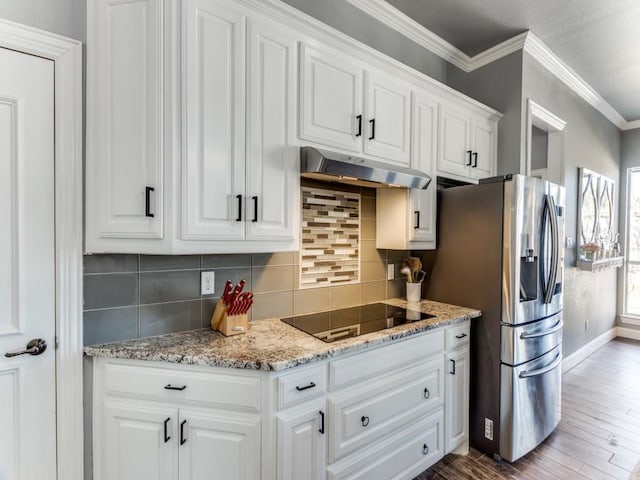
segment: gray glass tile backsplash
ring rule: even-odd
[[[375,250],[375,199],[363,194],[362,220],[363,234],[361,245],[361,283],[337,286],[299,289],[300,279],[299,252],[213,255],[182,255],[170,256],[148,255],[88,255],[84,257],[84,344],[88,345],[193,329],[208,327],[212,311],[227,278],[236,283],[244,277],[247,281],[246,290],[254,290],[255,296],[251,316],[252,320],[303,313],[355,305],[404,295],[404,278],[398,273],[401,261],[408,253],[404,251]],[[200,271],[215,271],[215,295],[200,296]],[[386,263],[395,263],[396,280],[386,281]]]

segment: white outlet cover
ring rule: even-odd
[[[215,293],[215,271],[208,271],[206,272],[201,272],[201,295],[210,295]]]
[[[395,277],[394,264],[388,264],[387,269],[387,280],[393,280]]]

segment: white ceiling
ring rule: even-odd
[[[470,56],[474,55],[525,31],[530,30],[579,75],[628,121],[640,120],[640,0],[386,0],[390,4]]]

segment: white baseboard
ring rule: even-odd
[[[617,336],[621,336],[618,331],[620,327],[614,327],[599,336],[570,355],[564,358],[562,364],[562,369],[563,373],[569,370],[585,359],[598,349],[606,344]]]
[[[621,326],[617,327],[617,336],[624,338],[626,338],[636,340],[640,340],[640,329],[635,329],[624,327],[619,327]]]

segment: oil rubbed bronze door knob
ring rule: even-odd
[[[47,342],[43,339],[37,338],[31,340],[27,345],[25,349],[5,353],[5,357],[13,357],[27,354],[35,356],[42,354],[47,348]]]

